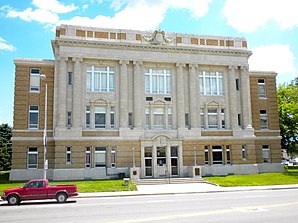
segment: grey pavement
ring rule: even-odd
[[[129,196],[153,195],[179,194],[196,193],[200,193],[223,192],[241,191],[264,190],[271,190],[294,189],[298,189],[298,184],[284,185],[259,186],[249,186],[227,187],[223,187],[207,183],[189,183],[187,184],[172,184],[150,185],[138,185],[137,187],[138,191],[134,191],[112,192],[88,193],[79,193],[78,197],[82,198],[95,197],[106,197]]]

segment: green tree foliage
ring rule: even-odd
[[[6,124],[2,124],[0,127],[0,170],[9,170],[11,166],[11,162],[12,146],[11,142],[12,132],[12,128]]]
[[[278,106],[280,126],[282,139],[282,148],[287,149],[288,153],[292,155],[294,154],[298,154],[298,77],[292,83],[288,85],[284,84],[283,85],[279,85],[277,93],[278,101]]]

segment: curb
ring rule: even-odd
[[[96,193],[93,195],[84,195],[84,193],[80,194],[76,197],[74,198],[97,198],[116,197],[120,197],[139,196],[145,196],[164,195],[184,194],[193,194],[208,193],[212,193],[231,192],[250,191],[265,190],[283,190],[298,189],[298,186],[294,187],[288,187],[268,188],[249,188],[245,189],[241,188],[237,189],[238,188],[230,189],[208,190],[209,191],[198,191],[178,192],[172,192],[152,193],[138,193],[136,190],[136,193],[128,194],[124,194],[126,193],[121,194],[121,192],[115,192],[118,194],[104,194]]]

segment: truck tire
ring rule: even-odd
[[[62,192],[61,192],[56,195],[56,199],[58,203],[62,203],[66,202],[67,198],[67,197],[66,193]]]
[[[18,195],[9,195],[7,199],[9,205],[16,205],[20,203],[20,199]]]

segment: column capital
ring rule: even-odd
[[[198,68],[198,64],[194,64],[192,63],[188,65],[190,66],[188,67],[193,68]]]
[[[187,65],[184,63],[176,63],[176,67],[180,69],[181,69]]]
[[[74,62],[83,62],[83,58],[79,57],[73,57],[72,60]]]
[[[129,61],[127,60],[120,60],[119,63],[121,65],[128,65],[129,63]]]
[[[138,66],[142,66],[143,65],[143,61],[133,61],[133,65]]]
[[[235,71],[238,67],[239,66],[233,65],[229,65],[228,68],[230,71]]]
[[[62,61],[66,62],[67,60],[68,62],[68,57],[65,57],[59,56],[58,55],[57,60],[61,62]]]
[[[240,67],[241,71],[248,72],[249,70],[249,65],[244,65]]]

